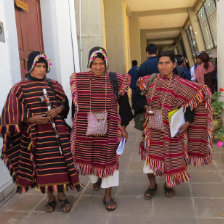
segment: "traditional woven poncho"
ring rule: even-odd
[[[100,177],[106,177],[109,175],[113,175],[113,172],[119,167],[119,159],[116,154],[116,150],[121,137],[120,117],[118,111],[118,104],[115,98],[113,88],[109,78],[109,73],[106,73],[106,79],[104,75],[99,77],[94,76],[91,72],[86,72],[84,73],[73,74],[70,81],[72,93],[72,97],[75,108],[75,114],[73,120],[73,130],[71,140],[71,146],[74,153],[74,157],[76,168],[84,175],[94,174]],[[86,136],[87,126],[87,115],[90,110],[90,103],[92,106],[92,111],[101,111],[106,108],[108,115],[108,125],[107,134],[104,136]],[[127,92],[130,84],[130,75],[125,75],[117,74],[118,92],[118,96],[123,95]],[[90,81],[91,83],[91,89],[90,86]]]
[[[174,74],[169,89],[168,87],[169,79],[158,74],[156,78],[156,87],[153,99],[151,105],[153,109],[161,108],[162,102],[167,92],[167,94],[163,109],[163,118],[164,132],[153,130],[148,128],[148,114],[146,114],[146,121],[144,125],[143,140],[140,144],[140,149],[141,159],[146,160],[150,168],[154,171],[156,175],[165,175],[165,180],[168,187],[172,187],[178,184],[185,182],[189,180],[189,175],[187,172],[187,164],[192,164],[198,166],[206,165],[211,163],[212,158],[211,154],[212,150],[212,118],[211,97],[211,92],[207,86],[185,80]],[[194,121],[190,126],[187,133],[171,138],[170,133],[168,117],[168,112],[180,107],[185,106],[195,110]],[[146,76],[139,79],[137,84],[142,91],[144,91],[151,76]],[[150,105],[152,91],[155,81],[154,81],[149,88],[149,92],[146,96],[148,105]]]
[[[30,187],[37,186],[42,192],[58,190],[69,187],[79,187],[78,181],[79,183],[78,171],[75,170],[72,155],[70,149],[70,135],[66,124],[61,114],[54,118],[57,130],[60,136],[60,141],[62,149],[63,155],[60,154],[58,145],[53,128],[51,123],[45,124],[37,124],[27,125],[24,121],[28,118],[35,115],[42,114],[47,112],[47,107],[46,103],[41,101],[44,87],[48,91],[48,96],[53,107],[59,106],[65,99],[65,94],[60,84],[53,80],[52,81],[55,90],[55,94],[46,80],[40,81],[25,80],[14,85],[9,94],[2,112],[2,115],[0,121],[0,132],[4,139],[2,153],[2,158],[5,162],[18,187],[16,191],[21,192],[26,191]]]

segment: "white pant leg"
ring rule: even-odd
[[[89,175],[89,177],[91,184],[95,184],[97,182],[98,178],[97,176],[93,175]]]
[[[113,174],[113,176],[110,176],[102,178],[102,182],[100,187],[103,188],[107,188],[112,187],[119,186],[119,171],[117,170],[115,170]],[[89,175],[89,177],[91,184],[93,184],[97,182],[98,178],[98,176],[93,175]]]
[[[102,181],[101,188],[107,188],[112,187],[119,186],[119,171],[117,170],[115,170],[112,176],[107,176],[109,177],[102,178]]]
[[[146,164],[146,160],[144,160],[143,171],[144,174],[154,173],[154,171],[153,170],[148,167],[150,166]]]

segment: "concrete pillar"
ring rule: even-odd
[[[141,63],[142,63],[147,59],[146,52],[147,43],[146,32],[143,30],[140,31],[140,36],[141,50]]]
[[[183,51],[181,45],[180,40],[178,40],[177,45],[178,51],[180,55],[183,55]]]
[[[179,51],[178,53],[178,50],[176,46],[174,49],[175,54],[178,55]]]
[[[220,88],[224,88],[224,68],[223,64],[224,52],[224,43],[223,32],[224,16],[223,11],[224,13],[224,1],[220,1],[222,0],[218,1],[217,2],[217,65],[218,83],[218,89]]]
[[[104,15],[103,0],[75,0],[76,18],[77,29],[79,49],[81,69],[81,71],[87,71],[88,55],[89,51],[92,47],[99,46],[106,48],[106,44],[104,38],[105,37],[104,32]]]
[[[197,43],[199,53],[200,52],[205,50],[205,46],[202,33],[199,22],[197,17],[197,13],[191,9],[188,9],[189,18],[193,29],[195,38]]]
[[[123,0],[105,0],[104,2],[105,22],[106,44],[109,62],[109,67],[110,71],[125,73],[126,71],[126,65],[125,46],[125,42],[124,21],[124,7]],[[96,14],[95,12],[94,15]]]
[[[131,61],[135,59],[136,61],[137,59],[139,65],[141,62],[141,52],[140,35],[139,18],[137,14],[133,14],[129,17],[130,33],[130,56]]]
[[[186,55],[188,59],[190,66],[193,66],[194,65],[194,61],[192,55],[191,49],[188,41],[187,35],[185,30],[181,30],[181,34],[185,49]]]

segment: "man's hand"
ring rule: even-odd
[[[58,114],[62,113],[63,109],[64,111],[64,106],[62,105],[58,107],[52,109],[47,112],[47,116],[51,118],[52,119],[58,115]]]
[[[150,115],[153,115],[154,113],[147,104],[146,106],[145,104],[144,108],[146,112]]]
[[[121,127],[122,131],[122,137],[125,138],[126,142],[128,138],[128,132],[127,134],[126,127],[124,126]]]
[[[50,122],[50,117],[48,117],[44,114],[42,115],[36,115],[27,119],[25,122],[27,123],[34,124],[46,124]]]
[[[191,122],[186,121],[188,122],[186,122],[179,128],[178,135],[180,135],[184,133],[186,130],[187,132],[188,127],[189,129],[190,123]]]

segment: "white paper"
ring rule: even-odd
[[[179,129],[185,122],[183,107],[182,107],[176,112],[175,112],[171,118],[170,125],[170,133],[172,138],[175,137],[179,130]]]
[[[117,155],[119,155],[123,154],[124,149],[126,141],[125,138],[121,138],[123,139],[121,140],[116,151]]]

